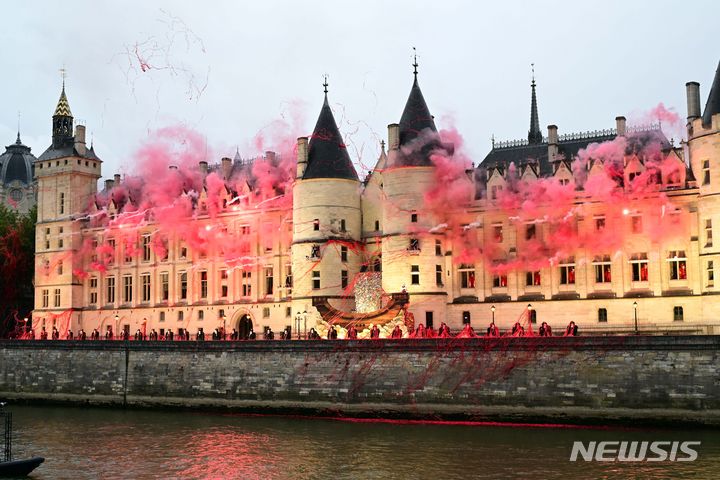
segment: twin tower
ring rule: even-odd
[[[428,231],[434,224],[430,214],[422,210],[424,192],[434,183],[434,168],[429,156],[435,148],[441,148],[436,127],[419,86],[415,70],[415,78],[399,124],[391,124],[388,128],[388,152],[383,148],[377,164],[364,182],[360,182],[328,103],[326,88],[324,102],[312,136],[298,138],[296,181],[293,188],[293,234],[292,257],[293,279],[293,311],[308,311],[314,297],[329,298],[335,307],[348,311],[354,309],[353,281],[361,271],[382,271],[382,289],[388,294],[400,292],[404,289],[415,295],[445,295],[445,291],[436,279],[437,251],[442,251],[442,240],[439,234],[440,250],[434,244],[423,245],[415,232]]]

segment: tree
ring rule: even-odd
[[[36,206],[24,216],[0,203],[0,337],[7,337],[15,328],[18,321],[29,314],[33,307],[33,286],[35,239],[35,227],[37,215]]]

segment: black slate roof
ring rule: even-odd
[[[61,148],[54,148],[51,144],[37,159],[37,161],[54,160],[52,159],[67,157],[71,156],[84,158],[90,160],[95,160],[100,161],[100,158],[96,154],[92,146],[86,149],[85,154],[81,154],[71,145],[64,146]]]
[[[437,129],[432,116],[422,93],[415,74],[414,81],[399,124],[399,140],[400,146],[408,146],[417,140],[421,143],[415,149],[410,151],[406,149],[398,157],[397,162],[404,166],[433,166],[429,156],[434,149],[443,148],[437,135]],[[429,136],[418,139],[422,134]]]
[[[302,179],[321,178],[336,178],[358,180],[358,176],[348,153],[328,102],[326,94],[315,128],[309,143],[308,160],[307,167]]]
[[[529,144],[523,141],[519,141],[515,144],[498,146],[493,148],[479,166],[489,171],[495,167],[505,172],[512,162],[518,167],[529,164],[535,164],[539,169],[539,176],[544,177],[553,175],[554,171],[553,165],[548,157],[548,145],[546,141],[539,144]],[[565,161],[572,161],[581,149],[586,149],[590,144],[614,140],[617,135],[612,131],[601,131],[596,134],[580,134],[576,136],[572,136],[558,142],[558,153],[564,156]],[[627,142],[626,153],[639,152],[644,147],[653,142],[658,142],[662,150],[670,149],[670,143],[659,128],[632,132],[626,134]]]
[[[0,184],[6,184],[16,180],[28,185],[32,184],[32,164],[35,158],[31,153],[31,148],[22,144],[19,132],[15,143],[6,147],[6,151],[0,157]]]
[[[720,113],[720,63],[719,63],[708,98],[702,118],[702,123],[705,128],[710,127],[713,114],[714,115]]]

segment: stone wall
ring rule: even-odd
[[[302,342],[127,342],[0,341],[0,398],[35,401],[94,403],[134,406],[222,408],[261,412],[304,413],[330,415],[385,416],[487,420],[585,422],[689,422],[720,425],[720,336],[602,337],[499,339]]]

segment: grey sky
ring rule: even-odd
[[[0,143],[13,143],[20,109],[22,138],[38,156],[50,144],[51,116],[60,92],[59,67],[68,68],[67,93],[75,119],[82,119],[94,135],[96,152],[105,160],[104,176],[129,169],[133,152],[152,129],[182,122],[204,134],[215,156],[232,155],[237,144],[244,155],[254,154],[248,143],[266,124],[298,110],[290,106],[299,101],[304,107],[304,133],[310,134],[322,102],[322,73],[330,74],[330,99],[355,161],[360,150],[363,165],[373,165],[379,150],[376,140],[386,136],[386,124],[398,121],[411,85],[411,46],[418,47],[421,87],[440,128],[449,126],[442,116],[450,114],[476,164],[489,151],[491,134],[499,139],[524,138],[529,127],[530,63],[535,62],[541,127],[555,122],[562,133],[613,127],[615,115],[631,116],[663,103],[685,117],[684,83],[691,80],[700,81],[703,107],[720,55],[716,36],[720,4],[715,1],[492,2],[466,1],[370,1],[158,2],[126,0],[119,2],[77,1],[13,2],[4,6],[0,39],[3,74],[0,78]],[[142,54],[159,47],[149,61],[154,68],[142,73],[130,52],[137,43]]]

